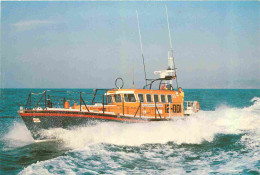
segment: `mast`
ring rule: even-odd
[[[134,84],[135,77],[134,73],[135,69],[135,65],[133,63],[133,85],[132,86],[134,90],[135,86],[135,82]]]
[[[166,11],[166,15],[168,28],[169,36],[170,48],[171,48],[169,52],[168,53],[168,70],[174,70],[175,76],[176,76],[175,78],[177,87],[178,89],[178,84],[176,71],[174,59],[173,53],[173,49],[171,35],[169,23],[168,14],[167,6],[165,4]],[[173,83],[171,79],[170,82],[170,83],[172,87],[172,83]],[[171,74],[173,77],[172,73]]]
[[[143,51],[142,42],[141,34],[139,20],[138,12],[136,9],[137,20],[138,24],[139,36],[140,41],[140,45],[142,56],[143,64],[144,72],[146,87],[147,85],[147,81],[146,72],[145,63]]]
[[[169,40],[172,53],[173,52],[173,48],[172,43],[170,30],[168,16],[168,12],[167,7],[165,4],[166,12],[167,21],[169,36]]]

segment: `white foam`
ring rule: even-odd
[[[24,123],[14,122],[13,126],[9,129],[9,132],[5,135],[4,135],[3,139],[8,142],[8,146],[11,147],[19,147],[33,143],[34,143],[34,139],[32,138],[31,134],[26,127]]]
[[[43,134],[51,137],[54,136],[64,141],[65,145],[74,148],[81,148],[92,144],[103,143],[122,145],[137,146],[148,143],[162,143],[173,142],[177,144],[181,144],[185,143],[190,144],[199,144],[205,141],[211,142],[216,134],[220,133],[227,134],[238,134],[242,132],[259,128],[260,124],[260,120],[259,113],[251,112],[260,106],[257,100],[254,105],[247,108],[240,109],[238,108],[231,108],[226,106],[222,106],[213,111],[200,111],[196,116],[188,117],[184,120],[162,122],[138,123],[131,124],[110,122],[100,123],[94,126],[80,127],[73,130],[68,130],[60,128],[56,129],[46,130]]]
[[[64,141],[65,146],[73,148],[81,148],[90,145],[100,143],[107,143],[121,145],[137,146],[148,143],[162,143],[173,142],[177,144],[181,144],[185,143],[190,144],[199,144],[204,141],[208,141],[211,142],[214,138],[215,134],[221,133],[228,134],[238,134],[245,131],[259,129],[260,123],[260,97],[256,97],[251,100],[254,104],[253,105],[242,109],[236,108],[231,108],[226,106],[222,106],[213,111],[200,111],[196,116],[188,117],[184,120],[165,122],[137,123],[131,124],[110,122],[102,123],[93,126],[79,127],[72,130],[63,129],[61,128],[44,131],[42,134],[52,137],[53,136]],[[33,143],[33,139],[30,133],[24,124],[15,122],[14,125],[4,137],[5,140],[11,140],[11,146],[21,146]]]
[[[259,160],[260,127],[259,102],[259,98],[255,98],[254,104],[249,107],[241,109],[222,106],[213,111],[201,111],[196,116],[181,120],[170,122],[156,122],[140,124],[106,123],[100,123],[94,126],[88,127],[80,127],[73,130],[56,129],[45,131],[44,134],[51,136],[55,136],[64,141],[64,145],[73,148],[67,155],[44,161],[33,164],[24,169],[20,174],[57,174],[62,171],[66,174],[82,174],[87,173],[96,174],[101,171],[107,174],[186,174],[187,170],[191,170],[193,174],[208,174],[213,173],[228,174],[232,173],[239,174],[248,169],[255,171],[259,171],[256,166]],[[243,145],[239,150],[215,149],[217,150],[193,151],[188,147],[174,147],[170,144],[165,144],[148,148],[141,144],[152,143],[162,143],[173,142],[177,144],[188,143],[195,144],[199,144],[205,141],[211,142],[218,133],[229,134],[244,134],[237,144]],[[140,149],[125,147],[127,149],[132,149],[136,151],[120,150],[121,145],[139,146]],[[134,164],[135,168],[122,167],[127,163]],[[183,157],[196,158],[191,161],[185,161]],[[107,150],[106,145],[100,143],[105,143],[116,144],[110,146]],[[117,148],[117,151],[110,151],[111,147]],[[142,164],[143,161],[149,161],[149,164]],[[221,162],[215,165],[214,162]],[[155,168],[157,165],[160,169]],[[137,162],[141,160],[141,164]]]
[[[255,103],[251,106],[246,108],[243,108],[248,111],[259,113],[260,111],[260,97],[255,97],[250,101]]]

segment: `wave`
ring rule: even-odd
[[[34,143],[34,139],[32,138],[31,134],[27,128],[26,127],[24,123],[16,122],[14,122],[13,127],[12,125],[9,129],[9,132],[3,136],[3,138],[1,140],[8,144],[8,147],[21,147],[30,144]]]
[[[62,140],[66,146],[73,148],[78,148],[93,144],[102,143],[114,144],[119,145],[138,146],[149,143],[160,143],[164,144],[168,142],[173,142],[177,144],[199,144],[205,141],[211,142],[214,139],[215,135],[220,133],[225,134],[238,134],[251,131],[250,130],[259,129],[260,123],[259,111],[260,103],[260,98],[255,97],[252,101],[254,101],[254,105],[242,109],[236,108],[231,108],[227,106],[222,106],[213,111],[200,111],[197,115],[173,121],[162,122],[140,123],[129,124],[112,122],[100,123],[94,126],[80,127],[70,130],[59,128],[48,130],[42,134],[52,137],[54,136],[60,140]]]
[[[102,143],[106,143],[120,145],[137,146],[148,143],[162,143],[173,142],[177,144],[199,144],[205,141],[211,142],[216,134],[222,133],[223,134],[238,134],[255,129],[259,129],[260,123],[260,97],[255,97],[250,101],[255,102],[251,106],[243,108],[233,108],[226,106],[220,106],[214,111],[201,111],[195,115],[173,121],[161,122],[139,123],[128,124],[126,123],[106,122],[95,124],[97,125],[82,127],[78,127],[71,130],[59,128],[49,130],[45,130],[42,134],[51,137],[55,137],[58,139],[63,141],[64,145],[73,148],[78,148],[93,144]],[[5,140],[12,140],[13,146],[18,146],[33,143],[33,139],[24,124],[20,123],[16,123],[4,137]]]
[[[253,105],[243,108],[233,108],[226,106],[220,106],[214,111],[200,111],[197,115],[183,119],[169,122],[156,122],[140,124],[111,123],[101,123],[88,127],[79,127],[72,130],[68,130],[59,128],[46,131],[43,134],[54,136],[63,141],[63,145],[72,149],[62,156],[30,165],[20,172],[20,174],[56,174],[60,173],[69,174],[97,174],[101,173],[110,174],[185,174],[188,172],[195,174],[208,174],[212,173],[229,174],[239,174],[244,173],[259,174],[259,169],[260,114],[259,116],[260,98],[252,98]],[[228,139],[234,140],[228,143]]]

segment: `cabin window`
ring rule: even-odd
[[[156,94],[154,94],[154,102],[157,103],[159,102],[159,96]]]
[[[116,94],[114,95],[115,101],[115,102],[120,103],[121,101],[121,95],[120,94]]]
[[[167,95],[167,97],[168,103],[172,103],[172,96],[171,95]]]
[[[165,95],[161,95],[161,101],[162,103],[166,103]]]
[[[135,98],[134,94],[124,94],[125,103],[126,102],[136,102],[136,98]]]
[[[140,102],[144,102],[144,98],[143,94],[138,94],[138,97]]]
[[[112,100],[112,96],[111,95],[107,95],[107,101],[108,103],[112,103],[113,101]]]
[[[153,102],[152,101],[151,95],[150,94],[146,94],[146,101],[149,103]]]

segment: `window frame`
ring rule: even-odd
[[[139,102],[141,102],[142,104],[144,101],[145,103],[144,94],[143,93],[139,93],[137,94]],[[141,101],[140,100],[139,95],[139,94],[143,96],[143,101],[142,102]]]
[[[121,94],[113,94],[115,104],[116,103],[122,103],[122,98]],[[120,97],[120,102],[118,102],[116,101],[116,97],[114,96],[119,95]]]
[[[153,99],[154,103],[160,103],[160,99],[158,94],[154,94],[153,95]],[[158,102],[155,102],[155,95],[157,95],[158,99]]]
[[[169,103],[172,103],[172,96],[171,94],[167,94],[167,102]],[[171,98],[171,102],[169,102],[168,96],[169,97]]]
[[[111,94],[109,95],[107,95],[107,104],[110,104],[114,103],[113,99],[113,95]],[[109,103],[108,96],[112,97],[111,98],[111,102]]]
[[[123,98],[124,102],[129,103],[136,103],[137,101],[137,99],[135,93],[123,93]],[[134,95],[135,99],[135,102],[127,101],[129,102],[125,101],[125,95],[130,95],[128,94]],[[128,96],[127,98],[129,99]]]
[[[145,93],[146,103],[153,103],[152,95],[148,93],[146,95]],[[147,95],[150,95],[151,99],[151,102],[148,102],[147,99]]]
[[[167,103],[166,101],[165,94],[162,94],[160,95],[161,103]],[[164,96],[164,102],[162,100],[162,96]]]

